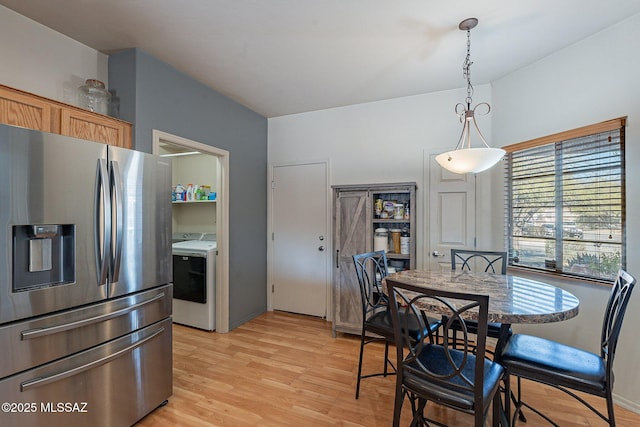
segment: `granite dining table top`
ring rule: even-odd
[[[571,293],[558,287],[543,282],[509,274],[504,275],[491,273],[475,273],[467,271],[438,270],[407,270],[390,274],[383,282],[383,288],[386,293],[386,280],[390,279],[418,286],[423,286],[429,288],[484,295],[489,295],[489,322],[496,322],[506,324],[533,324],[557,322],[567,320],[576,316],[579,311],[579,300]],[[445,308],[435,303],[421,308],[436,314],[446,314]],[[473,319],[472,312],[469,318]]]

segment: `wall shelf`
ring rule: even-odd
[[[176,205],[189,204],[198,204],[215,203],[218,201],[216,200],[195,200],[193,201],[172,201],[172,204]]]

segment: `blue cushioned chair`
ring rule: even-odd
[[[476,271],[493,273],[506,274],[507,264],[507,253],[499,251],[485,251],[461,249],[451,249],[451,264],[452,270],[467,271]],[[500,337],[501,324],[491,322],[488,326],[488,336],[497,339]],[[474,333],[475,326],[475,322],[467,322],[467,326],[470,331]]]
[[[507,393],[510,393],[509,375],[517,376],[518,397],[513,417],[513,426],[517,420],[516,416],[524,406],[529,408],[547,420],[551,425],[558,426],[555,422],[539,411],[522,401],[521,392],[521,378],[543,383],[559,389],[575,398],[607,422],[611,427],[615,426],[614,406],[612,395],[614,378],[612,369],[618,340],[624,316],[636,279],[625,271],[620,270],[612,288],[606,309],[601,333],[600,354],[596,354],[577,348],[543,338],[521,334],[512,335],[503,350],[500,360],[507,372],[505,379]],[[604,398],[607,405],[607,417],[575,393],[571,390],[575,390]]]
[[[489,296],[431,289],[405,283],[387,278],[386,283],[389,296],[395,335],[397,371],[393,426],[398,427],[403,403],[406,397],[410,399],[413,415],[412,426],[429,425],[431,421],[424,415],[426,404],[430,401],[473,415],[475,427],[483,426],[490,406],[493,401],[493,417],[499,417],[500,397],[498,391],[504,368],[497,363],[485,358]],[[407,333],[409,322],[423,323],[426,316],[422,310],[434,304],[439,305],[448,323],[442,324],[443,332],[440,342],[436,343],[424,335],[414,338]],[[465,319],[468,315],[476,319],[477,333],[475,346],[470,344]],[[455,323],[462,332],[462,344],[458,343],[458,348],[453,348],[449,330]]]
[[[361,379],[370,377],[391,375],[395,374],[395,366],[389,358],[389,344],[394,344],[394,336],[387,296],[383,293],[381,282],[387,275],[387,260],[385,251],[378,251],[353,255],[353,259],[360,288],[362,308],[362,326],[360,350],[355,398],[358,399]],[[365,346],[374,342],[384,342],[385,348],[385,361],[383,371],[362,376],[363,355]],[[416,337],[424,333],[429,334],[433,333],[439,328],[439,322],[433,322],[424,326],[414,322],[409,323],[408,328],[410,335]],[[391,371],[387,368],[391,366]]]

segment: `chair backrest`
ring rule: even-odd
[[[607,363],[608,374],[610,376],[616,348],[623,320],[632,291],[637,280],[624,270],[619,270],[618,274],[613,285],[605,312],[601,337],[601,355]]]
[[[498,251],[486,251],[459,249],[451,249],[451,264],[452,270],[456,270],[457,264],[459,265],[459,270],[479,271],[483,269],[484,272],[506,274],[507,262],[507,253]]]
[[[361,298],[364,320],[373,312],[382,307],[388,307],[388,300],[382,289],[381,282],[388,274],[387,265],[387,260],[385,251],[377,251],[353,255],[354,264],[360,288]]]
[[[455,393],[472,393],[476,403],[482,402],[488,316],[489,296],[431,289],[408,284],[387,278],[386,283],[391,309],[397,353],[397,375],[417,377],[439,388]],[[431,344],[426,335],[415,339],[408,333],[408,323],[415,321],[420,325],[420,330],[425,330],[426,315],[422,309],[426,308],[433,313],[436,305],[439,313],[448,320],[442,325],[441,344]],[[470,339],[464,317],[469,314],[477,323],[478,330],[474,341]],[[434,361],[437,357],[440,363],[426,367],[423,361],[428,360]],[[449,333],[453,327],[462,332],[462,338],[454,333]],[[475,369],[475,373],[470,379],[469,374],[472,365]],[[454,350],[454,339],[457,343]]]

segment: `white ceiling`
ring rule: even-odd
[[[216,0],[0,0],[1,4],[99,51],[106,53],[137,47],[264,116],[271,117],[463,87],[462,66],[466,52],[466,34],[458,29],[459,22],[468,17],[477,17],[480,23],[471,33],[472,84],[486,84],[618,22],[640,11],[640,0],[617,0],[613,3],[597,0]]]

